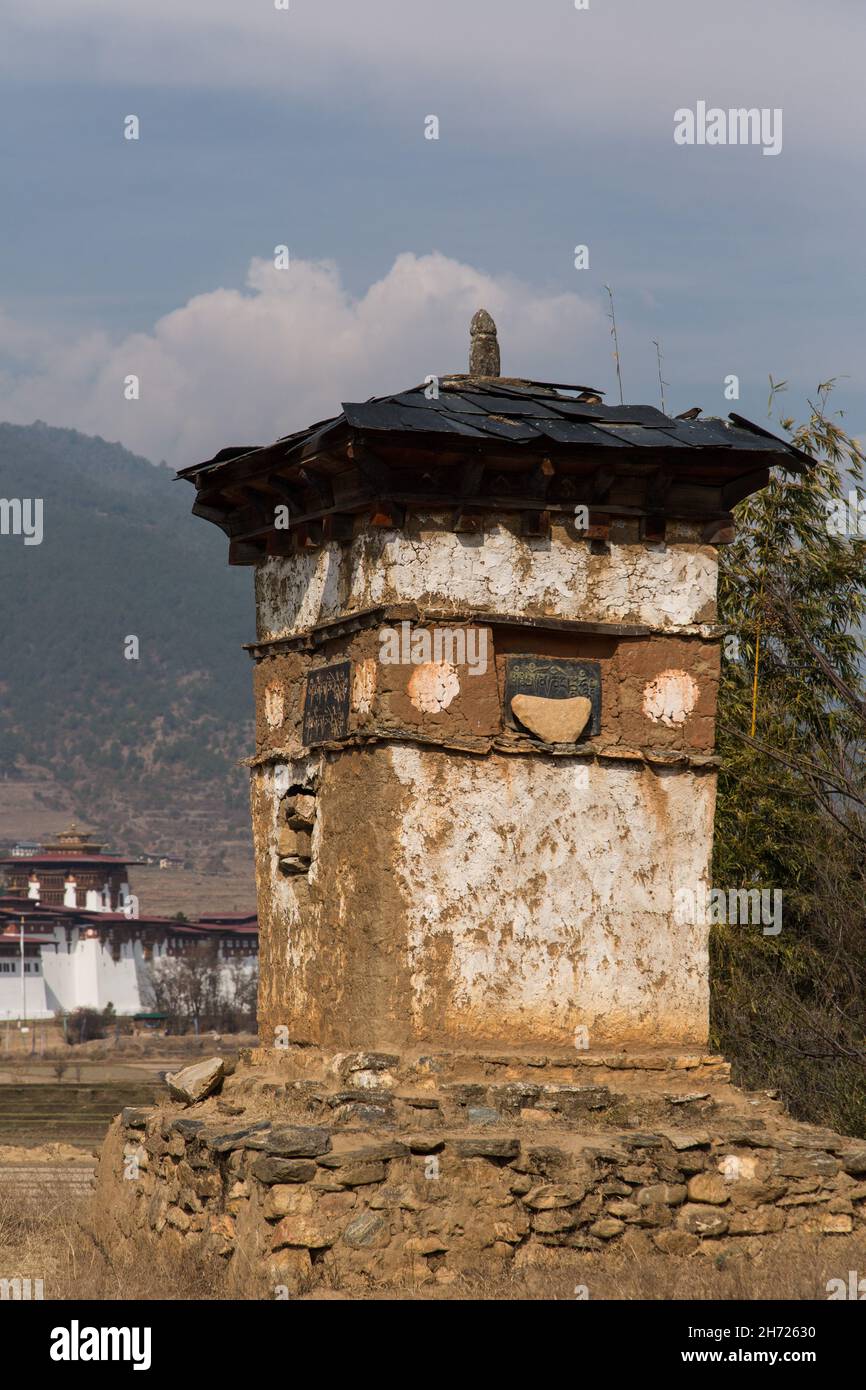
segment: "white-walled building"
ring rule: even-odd
[[[146,916],[129,890],[127,868],[133,860],[107,854],[73,828],[53,843],[29,855],[0,859],[0,868],[6,874],[6,891],[0,898],[0,1019],[45,1019],[83,1007],[103,1011],[110,1003],[118,1015],[132,1015],[153,1008],[152,967],[161,960],[183,954],[201,942],[216,941],[218,959],[228,968],[233,962],[253,967],[259,950],[256,915],[217,915],[192,921]]]

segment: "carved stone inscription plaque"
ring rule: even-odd
[[[507,656],[504,699],[506,718],[511,727],[520,728],[511,709],[511,698],[519,693],[550,699],[570,699],[581,695],[590,700],[592,708],[591,718],[584,732],[585,737],[597,736],[600,731],[601,699],[601,670],[598,661],[530,655]]]
[[[303,722],[303,742],[306,747],[346,737],[348,730],[348,720],[350,700],[351,662],[346,661],[310,671],[307,678]]]

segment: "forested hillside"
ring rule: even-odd
[[[249,752],[252,704],[249,660],[240,645],[253,634],[253,610],[250,571],[228,569],[222,536],[190,515],[193,492],[166,465],[156,466],[115,444],[38,423],[28,427],[0,424],[0,498],[43,499],[43,543],[26,545],[22,536],[0,534],[0,766],[7,771],[24,763],[44,767],[70,791],[80,817],[101,826],[132,849],[183,841],[199,856],[222,839],[247,836],[247,778],[235,764]],[[138,637],[139,659],[126,659],[131,636]]]

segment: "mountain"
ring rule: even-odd
[[[42,544],[25,544],[23,535],[0,534],[0,779],[17,777],[23,767],[43,769],[64,792],[80,818],[126,849],[172,848],[202,863],[217,863],[228,841],[249,843],[248,774],[236,764],[252,747],[251,663],[240,645],[253,636],[254,618],[251,571],[227,567],[225,538],[190,514],[194,492],[164,464],[157,466],[115,444],[37,422],[28,427],[0,424],[0,529],[3,525],[2,499],[43,499]],[[138,637],[139,659],[125,659],[131,636]]]

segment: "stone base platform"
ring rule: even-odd
[[[97,1176],[97,1202],[127,1236],[198,1248],[229,1264],[230,1282],[240,1291],[288,1297],[320,1285],[348,1289],[402,1282],[445,1284],[463,1274],[499,1273],[543,1260],[549,1246],[592,1252],[619,1243],[680,1256],[734,1249],[754,1255],[792,1229],[830,1236],[866,1230],[866,1143],[791,1120],[772,1093],[748,1094],[731,1085],[725,1060],[696,1048],[581,1052],[558,1056],[493,1053],[403,1054],[382,1051],[328,1054],[304,1045],[245,1053],[218,1093],[191,1107],[167,1100],[150,1110],[126,1109],[106,1139]]]

